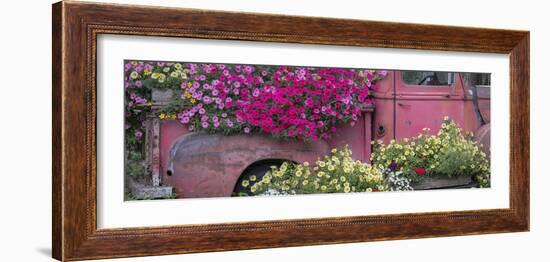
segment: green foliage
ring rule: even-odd
[[[134,177],[141,177],[145,175],[147,170],[143,163],[140,161],[127,161],[125,167],[125,171],[127,175]]]
[[[125,174],[134,177],[143,177],[148,171],[142,159],[142,154],[138,152],[130,150],[125,154],[127,154],[127,158],[125,162]]]

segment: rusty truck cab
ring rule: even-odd
[[[424,128],[428,128],[429,133],[436,134],[443,118],[447,116],[460,125],[466,132],[475,132],[483,126],[487,129],[490,121],[490,110],[489,85],[476,85],[472,84],[471,74],[459,73],[424,71],[389,71],[386,79],[380,82],[379,88],[373,95],[376,106],[373,122],[374,134],[375,139],[380,139],[386,143],[393,139],[399,139],[417,136]]]

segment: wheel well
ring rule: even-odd
[[[244,175],[248,173],[250,171],[259,166],[268,165],[280,165],[284,162],[290,162],[294,163],[296,162],[291,160],[285,159],[263,159],[255,162],[246,167],[241,173],[235,183],[233,191],[234,193],[236,189]]]

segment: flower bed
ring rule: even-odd
[[[393,170],[401,171],[406,178],[417,183],[428,176],[447,177],[451,178],[455,177],[464,176],[474,177],[479,182],[481,187],[490,187],[490,168],[488,159],[481,149],[482,145],[473,140],[472,134],[466,137],[462,134],[462,130],[450,119],[446,117],[441,125],[441,128],[436,135],[428,135],[429,129],[424,129],[424,132],[413,138],[406,138],[399,141],[392,140],[389,144],[385,145],[380,141],[374,142],[374,148],[371,159],[378,168],[389,168]]]
[[[315,167],[311,167],[308,162],[297,164],[290,162],[285,162],[279,167],[273,166],[271,170],[259,180],[255,177],[242,181],[242,187],[250,187],[250,192],[256,195],[268,194],[271,195],[276,194],[281,195],[319,193],[340,193],[361,192],[384,191],[388,190],[387,183],[382,171],[366,163],[351,159],[352,152],[347,146],[339,149],[333,149],[330,155],[318,160]]]
[[[373,103],[370,97],[372,90],[376,88],[376,82],[386,75],[385,71],[362,70],[352,69],[284,66],[216,64],[177,63],[134,61],[128,61],[125,66],[126,114],[127,143],[138,144],[142,141],[143,129],[142,123],[150,110],[151,90],[155,88],[171,89],[175,91],[173,99],[160,110],[159,118],[176,118],[194,131],[229,134],[260,132],[267,133],[275,137],[300,139],[306,141],[329,138],[336,130],[337,125],[343,123],[355,123],[364,108]]]

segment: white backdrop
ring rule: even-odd
[[[244,251],[128,259],[122,261],[293,261],[298,259],[306,261],[362,260],[371,259],[376,260],[449,261],[481,260],[500,261],[546,261],[548,256],[544,250],[550,240],[550,214],[546,200],[550,198],[546,185],[550,183],[545,166],[547,162],[547,149],[550,145],[547,135],[547,99],[550,95],[543,70],[550,68],[548,47],[550,31],[544,24],[548,21],[544,1],[499,2],[495,4],[488,2],[466,0],[457,2],[392,0],[367,2],[346,0],[321,2],[317,0],[299,1],[295,0],[249,1],[244,0],[220,1],[209,0],[197,1],[124,1],[117,2],[145,3],[213,9],[382,20],[531,30],[531,117],[532,121],[531,132],[531,182],[532,209],[530,233],[522,233],[367,243]],[[51,24],[50,1],[21,1],[4,2],[1,13],[2,27],[1,58],[2,86],[8,93],[3,93],[0,108],[2,123],[0,130],[0,159],[2,179],[0,186],[0,201],[3,208],[0,217],[0,238],[2,246],[0,254],[1,261],[49,261],[51,241],[51,170]]]

